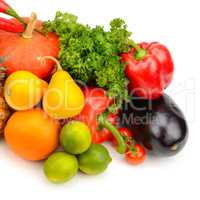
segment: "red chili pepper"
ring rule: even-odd
[[[5,13],[7,14],[7,10],[8,10],[10,6],[5,2],[2,0],[0,0],[0,12]]]
[[[11,32],[20,33],[18,32],[23,32],[24,30],[25,23],[24,21],[11,6],[6,3],[5,1],[1,0],[0,1],[0,12],[3,13],[7,14],[17,19],[20,23],[12,21],[12,20],[2,18],[1,16],[0,19],[0,29]]]
[[[104,112],[108,107],[112,101],[106,95],[106,91],[100,88],[85,88],[83,91],[85,95],[85,105],[80,115],[75,118],[86,123],[90,128],[92,135],[92,139],[93,143],[100,143],[104,141],[105,141],[105,135],[101,132],[103,128],[105,128],[109,130],[116,139],[118,143],[117,151],[122,154],[124,153],[126,149],[126,145],[122,137],[117,129],[112,123],[108,121],[107,116]]]
[[[159,43],[155,42],[149,44],[147,43],[142,43],[138,45],[131,41],[131,44],[134,48],[130,52],[121,54],[122,62],[127,63],[125,72],[130,81],[129,89],[137,95],[137,96],[149,99],[155,99],[161,96],[164,90],[170,83],[172,79],[173,75],[174,67],[172,58],[168,49],[163,45]]]
[[[20,23],[16,22],[11,21],[13,20],[7,19],[0,17],[0,29],[6,31],[10,32],[19,33],[24,31],[24,25]]]
[[[11,16],[15,18],[24,25],[25,25],[25,22],[24,21],[12,7],[4,1],[2,0],[0,0],[0,12],[4,13]]]

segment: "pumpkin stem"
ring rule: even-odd
[[[51,56],[41,56],[43,57],[38,57],[38,60],[42,62],[45,60],[49,59],[50,60],[54,61],[56,63],[57,67],[57,71],[62,70],[63,70],[62,67],[57,59]]]
[[[29,22],[27,25],[26,29],[22,36],[27,39],[31,39],[32,37],[33,31],[34,31],[37,20],[37,16],[35,12],[32,12]]]

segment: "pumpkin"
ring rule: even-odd
[[[53,33],[49,33],[45,35],[35,30],[35,28],[39,30],[42,26],[42,22],[37,20],[37,17],[35,13],[32,13],[31,18],[24,18],[24,20],[29,22],[24,33],[23,34],[17,33],[13,33],[4,31],[0,31],[0,57],[5,57],[4,62],[0,64],[7,68],[7,74],[10,74],[16,71],[20,70],[24,70],[29,71],[36,75],[40,78],[44,79],[48,78],[52,71],[54,66],[54,64],[51,60],[47,60],[41,63],[41,62],[38,58],[45,56],[50,56],[57,57],[59,50],[59,44],[58,37]]]

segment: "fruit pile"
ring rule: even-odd
[[[149,153],[158,156],[169,156],[177,154],[185,145],[188,137],[188,130],[186,121],[182,112],[171,98],[163,92],[169,86],[173,78],[174,66],[170,52],[165,46],[157,42],[136,44],[130,37],[131,33],[127,29],[125,22],[118,18],[111,21],[109,31],[105,31],[101,25],[93,28],[77,22],[77,17],[71,14],[57,12],[55,20],[44,22],[38,21],[36,13],[32,13],[30,18],[21,18],[15,10],[2,0],[0,0],[0,12],[15,17],[11,19],[0,18],[0,134],[4,135],[5,141],[15,153],[24,159],[34,161],[44,160],[44,173],[51,182],[58,183],[66,182],[76,175],[78,170],[89,175],[94,175],[104,172],[112,160],[107,149],[101,143],[110,142],[116,151],[124,156],[128,163],[134,165],[143,163]]]

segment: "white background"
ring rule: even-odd
[[[79,174],[71,181],[63,185],[54,185],[48,182],[44,176],[42,170],[42,163],[27,162],[21,159],[12,153],[2,141],[0,141],[0,199],[4,200],[13,199],[29,200],[44,199],[76,199],[98,200],[107,199],[152,199],[156,200],[183,199],[200,199],[199,183],[200,173],[200,159],[199,152],[200,133],[198,123],[200,106],[200,91],[199,82],[200,64],[199,60],[200,48],[200,22],[199,0],[169,0],[165,1],[159,0],[125,0],[121,1],[113,0],[46,0],[9,0],[8,2],[19,11],[20,15],[29,16],[32,11],[36,11],[40,19],[45,20],[52,19],[57,10],[72,12],[80,17],[80,21],[92,25],[98,24],[107,25],[112,18],[121,17],[127,21],[130,30],[134,32],[133,38],[137,41],[159,41],[165,44],[170,49],[174,59],[175,65],[175,74],[173,82],[166,92],[175,98],[177,103],[183,110],[189,123],[189,128],[190,134],[188,143],[182,152],[174,157],[160,160],[149,158],[143,165],[136,167],[128,165],[125,161],[110,148],[110,152],[113,157],[113,161],[106,172],[102,175],[91,177],[85,175]]]

